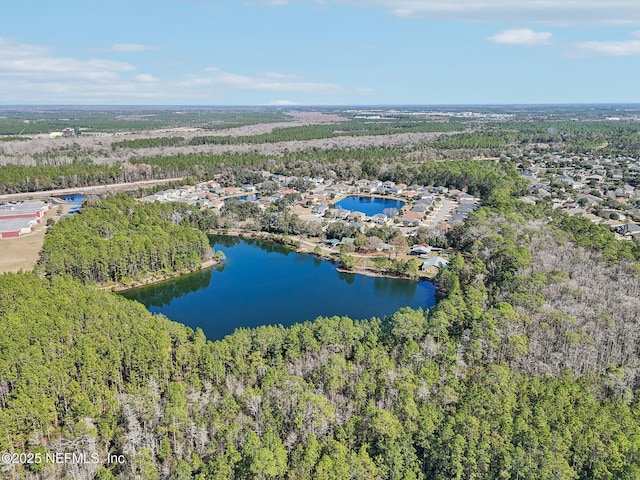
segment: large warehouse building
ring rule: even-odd
[[[35,225],[41,222],[43,217],[51,207],[49,203],[38,201],[23,202],[6,204],[0,204],[0,238],[6,238],[17,237],[32,232]]]

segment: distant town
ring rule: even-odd
[[[640,176],[640,160],[622,156],[617,158],[585,156],[566,156],[559,153],[545,153],[530,158],[526,165],[520,168],[522,176],[531,182],[530,194],[522,197],[522,202],[533,203],[542,200],[551,202],[554,208],[558,208],[573,216],[586,218],[594,223],[606,226],[620,236],[640,236],[640,188],[634,186],[629,183],[632,179],[636,181]]]

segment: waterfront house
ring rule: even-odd
[[[434,269],[438,269],[442,267],[446,267],[449,263],[447,260],[439,256],[435,256],[424,261],[421,267],[422,271],[426,271]]]
[[[328,239],[324,241],[324,243],[331,247],[335,247],[340,244],[340,240],[333,238],[335,239]]]
[[[374,223],[383,224],[387,222],[388,218],[386,215],[379,213],[370,217],[371,219]]]
[[[312,208],[312,213],[313,213],[320,216],[324,216],[327,212],[329,210],[329,206],[325,204],[319,204],[321,205],[317,205]]]

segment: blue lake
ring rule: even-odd
[[[77,203],[81,204],[84,200],[86,195],[82,194],[70,194],[68,195],[60,195],[55,197],[58,198],[66,202],[73,203]]]
[[[394,209],[399,210],[404,206],[405,202],[386,198],[369,197],[359,196],[349,196],[335,204],[335,208],[342,208],[346,210],[362,212],[368,216],[372,216],[379,213],[383,213],[387,209]]]
[[[266,324],[281,324],[286,326],[321,316],[345,315],[355,319],[388,316],[404,306],[428,308],[435,304],[435,285],[426,281],[417,282],[399,279],[375,277],[338,272],[333,263],[308,254],[299,254],[280,246],[260,241],[219,236],[210,238],[216,250],[221,250],[228,256],[223,268],[205,270],[161,283],[123,292],[122,296],[140,301],[153,313],[162,313],[171,319],[195,328],[201,327],[209,339],[219,339],[240,327],[254,327]]]

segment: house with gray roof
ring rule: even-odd
[[[449,261],[439,256],[435,256],[426,260],[422,265],[421,269],[423,271],[427,270],[431,268],[435,268],[446,267],[449,263]]]

